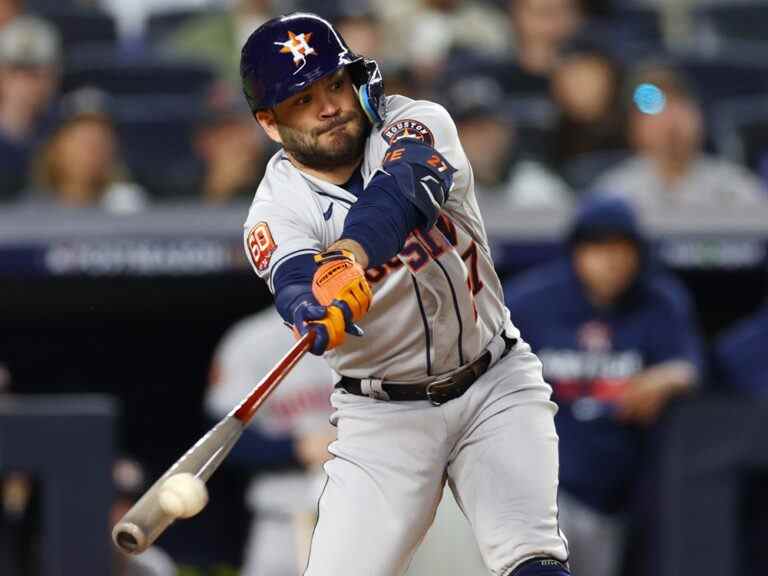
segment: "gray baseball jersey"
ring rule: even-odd
[[[381,130],[373,130],[367,141],[361,172],[366,185],[381,166],[386,151],[398,138],[416,137],[436,148],[457,170],[449,197],[434,228],[427,233],[411,233],[400,253],[384,265],[367,270],[367,277],[374,293],[372,309],[359,323],[366,333],[365,338],[347,338],[344,345],[327,353],[326,358],[336,372],[351,377],[363,378],[372,377],[399,381],[416,380],[450,371],[476,358],[496,335],[506,328],[509,336],[517,336],[503,302],[503,293],[492,263],[486,235],[474,193],[473,176],[452,120],[443,108],[431,102],[413,100],[399,95],[387,98],[387,121]],[[347,212],[356,199],[355,195],[341,187],[299,172],[281,149],[269,162],[265,176],[257,191],[245,225],[246,248],[256,272],[274,289],[271,281],[279,267],[293,256],[322,251],[340,237]]]
[[[567,560],[567,544],[559,530],[557,518],[557,439],[552,418],[557,407],[548,399],[552,391],[542,378],[541,364],[522,340],[504,357],[502,333],[519,338],[506,309],[474,193],[473,175],[450,115],[437,104],[390,95],[384,125],[373,129],[366,143],[360,174],[366,185],[380,168],[387,150],[401,138],[415,138],[435,148],[456,170],[448,197],[432,230],[411,232],[400,252],[381,266],[370,267],[365,273],[374,293],[371,309],[360,322],[366,336],[347,338],[344,344],[324,355],[337,374],[366,380],[421,381],[449,372],[491,351],[491,368],[460,397],[437,407],[426,401],[391,402],[373,385],[370,397],[355,396],[339,388],[331,396],[338,439],[328,449],[335,457],[324,465],[328,478],[319,503],[319,514],[305,576],[403,575],[415,550],[433,520],[446,480],[472,527],[484,562],[494,576],[508,576],[524,561],[538,556]],[[283,150],[270,159],[264,179],[257,191],[245,225],[245,247],[254,268],[274,293],[275,272],[293,256],[320,252],[340,238],[347,213],[357,199],[353,192],[298,171]]]

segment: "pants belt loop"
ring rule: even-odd
[[[360,380],[361,393],[366,396],[379,400],[390,400],[389,396],[383,388],[383,379],[366,378]]]
[[[491,354],[491,361],[489,367],[494,365],[504,354],[506,349],[506,342],[503,336],[503,333],[502,333],[495,336],[488,345],[487,349]]]

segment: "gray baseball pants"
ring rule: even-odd
[[[335,457],[325,464],[328,480],[319,501],[319,515],[304,576],[399,576],[404,573],[413,554],[433,521],[446,479],[473,530],[485,564],[493,576],[506,576],[525,560],[545,555],[566,562],[568,554],[567,543],[559,528],[557,502],[558,472],[558,440],[553,420],[557,405],[550,401],[551,388],[542,380],[541,363],[522,340],[504,357],[493,365],[463,396],[436,407],[427,401],[387,402],[336,390],[331,399],[335,411],[330,421],[337,426],[338,438],[328,448]]]

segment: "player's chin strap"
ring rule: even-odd
[[[511,576],[570,576],[570,572],[566,565],[552,558],[535,558],[525,562],[508,575]]]
[[[366,115],[373,125],[376,126],[380,125],[384,121],[377,109],[371,101],[368,84],[362,84],[357,91],[358,98],[361,106]]]

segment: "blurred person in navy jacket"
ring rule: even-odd
[[[717,375],[721,385],[743,394],[755,396],[764,396],[768,395],[768,326],[768,305],[766,305],[754,315],[738,323],[719,337],[715,345],[715,362]]]
[[[561,261],[534,270],[506,285],[505,297],[513,319],[542,361],[545,379],[553,386],[554,398],[560,408],[555,420],[560,440],[560,521],[570,543],[570,560],[574,573],[592,576],[612,576],[619,572],[627,521],[626,514],[634,481],[641,475],[643,429],[655,422],[670,399],[690,389],[698,379],[701,361],[700,344],[685,290],[669,276],[652,267],[648,247],[629,205],[618,199],[592,199],[581,207],[567,239],[568,256]]]

